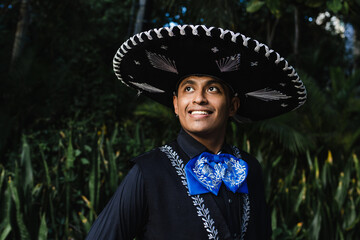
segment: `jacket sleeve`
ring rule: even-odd
[[[140,235],[147,218],[147,211],[144,188],[144,181],[139,167],[135,164],[128,174],[123,180],[114,195],[95,221],[90,230],[86,239],[89,240],[98,240],[102,239],[111,240],[119,239],[124,240],[132,240],[135,236]]]

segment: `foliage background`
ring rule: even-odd
[[[263,166],[267,200],[272,211],[273,239],[360,239],[360,169],[357,155],[359,151],[360,90],[359,60],[360,0],[222,0],[185,0],[181,1],[149,0],[74,0],[50,1],[28,0],[0,0],[0,7],[0,130],[0,239],[82,239],[131,166],[130,158],[174,138],[180,128],[171,110],[150,101],[119,83],[112,71],[112,58],[120,44],[138,30],[164,26],[170,22],[213,25],[237,31],[266,43],[287,59],[298,71],[308,90],[308,101],[301,109],[277,118],[245,125],[230,123],[227,139],[257,157]],[[335,15],[349,32],[342,36],[331,23]],[[316,21],[320,13],[328,12],[321,23]]]

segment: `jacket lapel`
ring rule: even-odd
[[[226,221],[215,199],[216,196],[210,193],[200,195],[204,198],[204,203],[207,208],[208,208],[213,219],[215,223],[215,225],[218,230],[219,235],[219,239],[229,240],[233,238],[232,237],[228,226],[227,225]]]

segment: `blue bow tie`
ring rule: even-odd
[[[248,166],[246,162],[229,154],[222,154],[216,155],[206,152],[204,152],[196,157],[189,160],[189,161],[185,166],[185,171],[190,195],[206,193],[210,192],[217,195],[221,185],[222,181],[228,189],[233,192],[237,192],[248,193],[246,179],[248,171]]]

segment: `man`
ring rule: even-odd
[[[170,28],[160,28],[138,34],[127,41],[121,46],[114,58],[114,69],[117,77],[127,85],[136,89],[164,105],[173,106],[182,128],[176,140],[133,159],[134,165],[92,227],[87,239],[177,239],[269,239],[271,234],[270,220],[265,201],[261,169],[258,161],[248,154],[225,142],[226,125],[230,117],[238,121],[247,122],[272,117],[292,110],[302,105],[306,98],[306,91],[295,71],[280,55],[266,46],[239,33],[212,27],[187,25]]]

